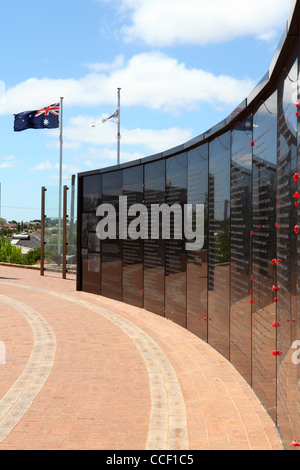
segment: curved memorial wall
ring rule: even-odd
[[[175,322],[211,345],[231,362],[251,386],[277,425],[287,448],[292,450],[300,440],[300,253],[300,227],[299,94],[299,35],[300,1],[295,1],[280,45],[269,71],[253,92],[228,118],[206,133],[172,150],[134,162],[78,175],[79,194],[78,205],[78,269],[77,288],[144,308]],[[116,222],[116,237],[106,238],[100,236],[100,220],[106,221],[106,231]],[[191,233],[199,235],[198,244],[187,244],[192,238]],[[101,213],[98,206],[114,208],[109,212]],[[129,207],[140,207],[142,212],[130,213]],[[128,228],[138,236],[124,236]],[[175,203],[176,211],[168,211]],[[151,233],[152,224],[158,229]]]

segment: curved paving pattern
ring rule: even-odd
[[[33,331],[34,337],[34,343],[31,355],[23,372],[14,384],[0,401],[0,442],[2,442],[22,418],[31,406],[47,380],[53,366],[55,358],[56,342],[55,336],[51,328],[45,320],[36,312],[24,304],[0,294],[0,301],[10,305],[23,315],[30,325]]]
[[[75,291],[75,283],[51,277],[40,278],[39,273],[7,268],[4,273],[12,278],[0,281],[1,302],[16,310],[36,325],[42,317],[35,312],[42,312],[44,320],[41,324],[47,334],[36,331],[33,344],[31,339],[27,341],[35,346],[38,340],[48,344],[49,327],[56,336],[56,355],[39,393],[31,397],[31,405],[23,406],[19,399],[19,421],[13,425],[1,444],[0,449],[136,449],[162,450],[185,449],[282,449],[282,444],[275,427],[253,392],[229,362],[209,346],[187,331],[169,321],[143,310],[99,297]],[[28,354],[28,348],[19,354]]]
[[[151,413],[149,429],[149,433],[146,446],[146,450],[173,450],[188,449],[188,443],[187,426],[185,406],[180,384],[173,368],[165,355],[152,338],[139,328],[129,321],[113,312],[95,306],[83,300],[74,299],[73,297],[43,289],[35,288],[20,284],[13,283],[13,287],[32,290],[63,299],[70,303],[74,303],[94,312],[104,317],[119,327],[127,334],[137,347],[146,365],[149,376],[149,382],[151,397]],[[30,310],[27,308],[12,300],[5,299],[5,301],[14,305],[23,313]],[[12,390],[9,395],[14,397],[16,390]],[[40,349],[39,345],[35,344],[34,349]],[[3,295],[0,298],[4,300]]]

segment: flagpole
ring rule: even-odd
[[[121,139],[120,126],[120,94],[121,88],[118,88],[118,108],[119,112],[118,127],[118,131],[117,140],[118,144],[117,155],[117,164],[120,165],[120,143]]]
[[[62,207],[62,176],[63,154],[63,102],[64,98],[62,96],[60,99],[60,122],[59,120],[60,128],[60,154],[59,175],[59,214],[58,235],[58,251],[59,257],[62,253],[61,248],[61,243],[62,221],[62,213],[61,215]],[[60,259],[59,262],[61,261]]]

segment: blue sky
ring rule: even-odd
[[[63,172],[65,185],[69,183],[71,175],[83,171],[114,165],[117,157],[117,124],[109,122],[91,129],[90,123],[108,116],[115,110],[117,103],[117,88],[121,87],[121,163],[143,157],[171,148],[197,136],[222,120],[247,96],[268,69],[281,36],[293,0],[252,0],[246,4],[237,0],[107,0],[16,0],[2,3],[0,21],[1,65],[0,82],[0,179],[2,190],[1,216],[9,220],[31,220],[40,217],[40,190],[43,185],[53,189],[58,184],[59,168],[59,138],[57,130],[29,130],[18,133],[13,132],[13,115],[23,111],[39,109],[57,102],[64,95],[64,135]]]

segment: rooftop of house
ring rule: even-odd
[[[39,248],[41,243],[41,234],[39,233],[28,234],[24,233],[26,234],[16,234],[11,237],[11,243],[16,246],[22,248],[22,252],[27,252],[34,249]]]

